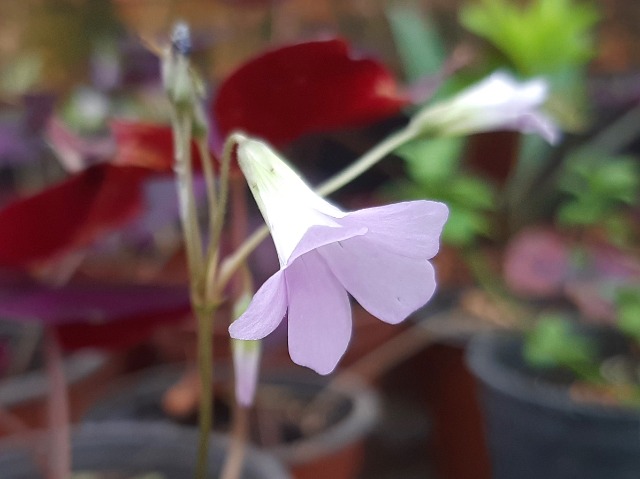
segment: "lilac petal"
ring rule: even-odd
[[[554,122],[547,116],[540,112],[530,112],[528,113],[524,113],[504,125],[506,129],[518,131],[528,134],[538,134],[551,145],[556,145],[559,141],[561,136],[560,132]]]
[[[353,223],[355,224],[336,227],[321,225],[315,225],[308,228],[288,259],[287,263],[291,264],[299,257],[311,251],[328,244],[367,234],[369,229],[362,223]]]
[[[247,310],[237,319],[230,325],[229,330],[231,337],[235,339],[250,340],[262,339],[273,331],[280,323],[284,317],[287,307],[287,294],[284,274],[284,270],[279,270],[266,281],[256,293]]]
[[[333,370],[346,350],[351,334],[351,311],[349,299],[345,290],[316,251],[300,257],[286,269],[286,280],[289,297],[288,329],[289,351],[292,360],[298,364],[312,368],[320,374],[328,374]]]
[[[366,225],[369,231],[366,236],[368,240],[382,246],[390,252],[403,256],[427,259],[432,258],[438,252],[440,235],[448,216],[448,207],[442,203],[423,200],[418,200],[365,209],[350,213],[338,221],[346,226],[357,225]]]
[[[367,236],[363,238],[355,238],[326,246],[318,250],[331,270],[346,289],[363,307],[373,315],[388,323],[395,324],[403,320],[410,314],[425,304],[432,297],[436,286],[434,269],[426,259],[412,258],[389,252],[385,246],[369,241]]]

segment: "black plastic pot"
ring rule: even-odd
[[[182,479],[194,477],[195,471],[197,444],[197,432],[192,429],[166,423],[117,421],[83,425],[74,432],[72,441],[73,467],[74,472],[99,472],[113,474],[107,477],[127,478],[150,473],[157,473],[164,479]],[[0,442],[0,476],[4,479],[40,479],[45,477],[36,464],[35,458],[47,448],[46,435],[31,435],[19,439],[13,438]],[[245,459],[242,479],[291,479],[289,475],[275,459],[268,455],[250,448]],[[213,435],[211,442],[209,461],[209,472],[211,479],[218,477],[228,442],[225,437]]]
[[[522,338],[517,335],[488,334],[475,339],[469,348],[467,360],[480,384],[494,479],[636,479],[640,477],[640,411],[601,405],[574,402],[569,395],[566,385],[546,381],[536,377],[527,368],[522,357]],[[616,342],[617,338],[604,335],[603,340]]]
[[[50,385],[44,369],[38,369],[16,376],[4,378],[0,381],[0,405],[6,408],[10,408],[16,405],[42,399],[49,393]],[[84,380],[104,367],[108,359],[104,354],[90,350],[86,351],[78,352],[66,358],[63,365],[65,378],[68,384],[72,385]]]
[[[360,469],[364,458],[364,440],[375,424],[379,415],[378,397],[373,390],[359,383],[356,378],[349,384],[331,384],[328,378],[298,368],[264,374],[259,387],[257,403],[263,414],[252,418],[253,429],[278,429],[281,440],[257,445],[283,463],[297,479],[313,479],[324,477],[343,479],[355,477]],[[139,373],[128,379],[89,411],[85,420],[91,422],[119,419],[134,421],[172,421],[162,411],[161,400],[164,392],[179,380],[185,368],[172,366],[164,366]],[[311,404],[321,405],[319,409],[310,409],[312,422],[320,419],[324,426],[311,434],[300,436],[296,424],[280,423],[274,417],[286,418],[292,410],[286,407],[288,399],[292,399],[296,407],[306,407]],[[228,429],[228,409],[223,405],[215,403],[216,430]],[[229,372],[220,367],[217,371],[223,392],[228,385],[224,378]],[[185,418],[185,422],[195,425],[195,418]],[[268,399],[266,405],[260,397]]]
[[[64,359],[63,365],[69,404],[69,413],[72,421],[77,421],[87,409],[99,396],[104,384],[116,371],[117,363],[105,354],[95,351],[86,350],[73,353]],[[50,381],[44,368],[38,368],[21,374],[0,379],[0,407],[7,411],[29,429],[40,429],[46,427],[48,419],[47,401],[50,390]],[[0,426],[0,436],[13,433],[12,429]]]

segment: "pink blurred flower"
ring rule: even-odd
[[[506,283],[513,292],[525,296],[539,298],[562,296],[564,285],[571,273],[570,254],[570,249],[563,237],[550,229],[529,229],[518,234],[510,243],[505,253],[504,274]]]

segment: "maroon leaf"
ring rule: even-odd
[[[7,267],[24,267],[34,263],[51,260],[72,249],[89,245],[100,235],[122,225],[137,215],[142,209],[143,198],[141,186],[143,180],[149,173],[144,169],[132,167],[120,167],[108,164],[100,164],[89,168],[70,178],[33,196],[13,202],[0,211],[0,265]]]
[[[117,145],[116,154],[111,163],[123,166],[137,166],[160,172],[172,172],[174,165],[174,145],[172,128],[168,125],[139,122],[118,119],[111,121],[110,126]],[[191,154],[196,170],[201,169],[201,156],[195,143],[191,143]],[[214,155],[210,152],[214,167],[217,172],[219,164]],[[239,172],[239,167],[234,164],[231,170]]]
[[[112,162],[118,165],[139,166],[158,171],[167,172],[172,170],[174,162],[174,146],[172,130],[170,126],[166,125],[138,122],[119,119],[111,121],[110,125],[111,131],[116,141],[117,147],[116,155]],[[196,146],[192,144],[191,155],[199,161],[199,157]]]
[[[0,282],[0,317],[19,321],[36,321],[55,326],[59,330],[62,343],[67,348],[75,349],[94,346],[115,348],[131,346],[147,338],[158,324],[179,320],[188,316],[191,311],[189,292],[187,287],[168,286],[119,283],[73,282],[60,287],[43,285],[25,278],[5,274]]]
[[[306,133],[316,132],[369,123],[396,114],[407,103],[407,99],[400,94],[394,77],[383,65],[373,59],[355,55],[343,39],[331,39],[287,46],[265,53],[244,64],[222,83],[212,105],[212,112],[221,135],[225,136],[235,129],[240,129],[254,135],[262,137],[277,145],[282,145]]]
[[[166,311],[158,314],[144,313],[136,317],[129,317],[103,324],[77,323],[64,324],[56,327],[57,334],[62,347],[66,350],[76,350],[84,348],[96,348],[112,350],[123,350],[131,348],[146,341],[154,332],[161,325],[182,320],[187,318],[185,311],[179,309],[174,311]]]

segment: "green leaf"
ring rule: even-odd
[[[624,333],[632,338],[637,342],[640,342],[640,284],[635,287],[622,288],[617,292],[616,301],[618,316],[618,326]]]
[[[594,201],[571,201],[560,206],[556,215],[558,220],[561,225],[570,227],[573,226],[584,226],[593,225],[599,222],[604,216],[607,210],[605,206],[602,202]]]
[[[449,204],[449,217],[442,233],[443,243],[458,247],[470,246],[476,240],[478,236],[489,236],[491,229],[490,223],[486,215],[455,205]]]
[[[607,221],[612,218],[626,205],[637,204],[640,194],[640,169],[635,159],[624,157],[580,157],[569,160],[558,182],[558,188],[570,196],[569,200],[560,206],[557,213],[558,220],[564,225],[589,225]],[[617,228],[612,222],[611,227]]]
[[[405,160],[409,177],[413,180],[419,183],[426,183],[431,184],[444,181],[454,176],[458,170],[459,162],[464,142],[461,138],[436,138],[434,139],[424,139],[412,141],[398,149],[396,153]]]
[[[530,365],[540,368],[567,368],[575,372],[583,371],[589,368],[595,363],[596,353],[594,346],[588,339],[577,334],[573,331],[571,323],[562,315],[553,315],[549,314],[540,317],[534,328],[526,335],[523,351],[524,358]]]
[[[623,158],[608,162],[594,169],[591,173],[591,185],[596,193],[612,201],[618,201],[626,203],[631,203],[637,198],[637,194],[640,187],[640,177],[637,162],[633,159]]]
[[[496,192],[494,187],[489,183],[476,177],[466,176],[460,176],[453,179],[450,184],[450,199],[457,204],[465,205],[469,208],[479,210],[492,211],[496,209]]]
[[[393,4],[387,8],[386,13],[399,57],[402,63],[407,81],[413,82],[427,75],[432,75],[440,71],[445,60],[445,49],[437,30],[429,18],[423,15],[417,4]]]
[[[599,17],[595,8],[588,3],[571,0],[532,0],[523,4],[509,0],[481,0],[462,7],[459,20],[467,29],[491,43],[508,58],[514,67],[523,75],[530,76],[551,73],[572,66],[584,65],[595,53],[592,29]]]

